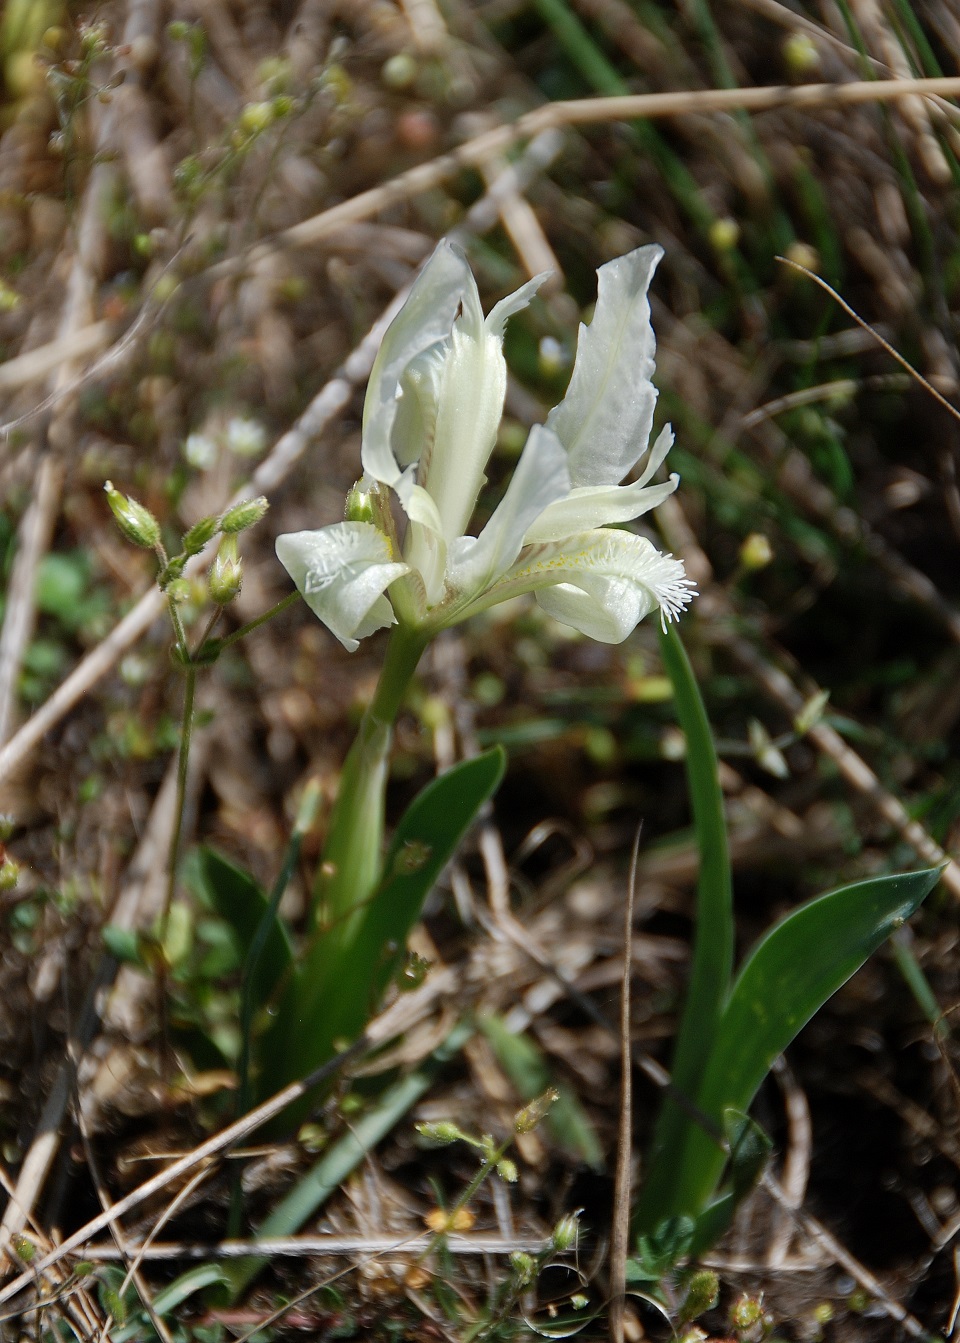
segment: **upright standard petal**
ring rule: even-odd
[[[516,563],[470,609],[476,611],[525,592],[536,592],[538,602],[549,614],[601,642],[617,643],[625,639],[643,617],[659,607],[663,621],[676,619],[695,594],[695,585],[686,577],[681,561],[660,553],[648,539],[624,531],[601,529],[568,538],[565,542],[531,546],[524,550]]]
[[[464,534],[484,482],[487,464],[495,443],[506,392],[506,364],[501,350],[505,320],[529,302],[546,275],[536,277],[496,305],[485,320],[473,276],[464,294],[462,315],[456,322],[444,360],[433,442],[418,471],[418,481],[433,497],[443,521],[443,538],[448,545]]]
[[[389,585],[409,571],[408,565],[393,560],[388,540],[373,524],[364,522],[344,522],[319,530],[280,535],[276,542],[276,553],[309,607],[350,652],[357,648],[359,638],[395,621],[392,608],[384,593]]]
[[[543,426],[535,426],[531,431],[521,457],[502,500],[478,538],[460,537],[451,548],[448,569],[448,583],[457,595],[453,601],[471,598],[486,589],[507,571],[520,554],[526,532],[541,513],[569,491],[569,475],[565,451],[555,436]]]
[[[648,245],[608,263],[598,269],[598,298],[592,323],[579,328],[578,347],[571,380],[564,400],[550,412],[545,424],[554,431],[569,453],[571,479],[574,487],[616,485],[637,462],[648,444],[657,394],[651,380],[654,369],[655,342],[647,294],[650,281],[663,252],[659,246]]]
[[[401,380],[408,366],[450,335],[456,315],[467,289],[475,284],[465,257],[447,241],[442,241],[424,266],[402,308],[385,333],[370,376],[364,406],[361,458],[367,476],[394,487],[402,474],[393,449],[393,426],[397,415]],[[419,449],[404,455],[403,467],[416,459]]]

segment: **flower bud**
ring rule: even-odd
[[[18,1258],[23,1262],[28,1264],[32,1262],[36,1256],[36,1244],[23,1234],[18,1232],[11,1235],[11,1245]]]
[[[6,893],[16,888],[20,872],[20,866],[11,858],[5,856],[0,864],[0,893]]]
[[[375,523],[375,514],[373,498],[371,492],[363,490],[358,482],[347,494],[345,508],[345,520],[349,522],[366,522]]]
[[[510,1255],[510,1263],[519,1285],[526,1287],[534,1281],[536,1274],[536,1262],[530,1254],[523,1252],[515,1252]]]
[[[761,1300],[742,1295],[732,1308],[730,1317],[733,1327],[739,1331],[748,1330],[758,1323],[764,1314]]]
[[[730,252],[737,246],[740,236],[740,227],[736,220],[730,217],[725,217],[714,220],[709,229],[708,234],[710,243],[717,252],[723,253]]]
[[[508,1158],[501,1158],[496,1167],[497,1172],[504,1181],[508,1183],[516,1183],[518,1176],[518,1170],[515,1162]]]
[[[158,584],[162,591],[168,591],[170,585],[182,579],[187,559],[187,555],[183,554],[172,558],[163,568],[158,576]]]
[[[409,88],[415,81],[418,71],[418,64],[412,55],[406,52],[397,52],[386,61],[381,70],[381,78],[384,85],[392,90],[399,91]]]
[[[430,1142],[445,1145],[464,1139],[465,1135],[459,1127],[451,1121],[440,1121],[432,1123],[427,1122],[416,1124],[417,1131]]]
[[[754,571],[761,569],[770,564],[773,558],[773,551],[769,540],[763,533],[753,532],[742,543],[740,549],[740,560],[744,569]]]
[[[106,481],[104,487],[111,510],[123,535],[134,544],[146,549],[155,549],[160,543],[161,536],[159,522],[142,504],[116,490],[111,481]]]
[[[247,104],[240,114],[239,124],[244,131],[251,135],[259,133],[266,129],[274,119],[274,112],[272,104],[266,101]]]
[[[516,1114],[514,1121],[514,1128],[516,1133],[520,1134],[529,1132],[536,1128],[559,1097],[559,1093],[556,1089],[551,1087]]]
[[[820,52],[811,37],[805,33],[795,31],[784,39],[781,50],[784,62],[790,75],[797,77],[807,76],[819,70],[821,63]]]
[[[565,1215],[555,1226],[552,1237],[553,1248],[558,1252],[564,1252],[576,1246],[579,1238],[579,1213]]]
[[[217,518],[212,516],[202,518],[190,528],[184,536],[182,542],[184,552],[186,556],[193,556],[201,552],[205,546],[220,530],[220,525]]]
[[[182,577],[175,577],[164,585],[164,589],[168,597],[178,605],[183,605],[191,601],[195,597],[194,586],[190,580]]]
[[[208,585],[211,598],[218,606],[224,606],[230,603],[239,593],[242,581],[242,564],[237,556],[235,536],[225,537],[208,576]]]
[[[263,495],[256,498],[240,502],[226,511],[220,520],[220,530],[226,534],[238,533],[259,522],[265,514],[269,506],[267,499]]]
[[[805,702],[795,717],[793,725],[797,735],[804,735],[821,720],[829,699],[830,692],[826,690],[819,690]]]
[[[783,753],[772,741],[766,728],[757,719],[751,719],[748,723],[748,743],[753,757],[759,766],[777,778],[789,778],[789,767]]]
[[[719,1293],[719,1281],[716,1273],[711,1270],[702,1270],[694,1273],[690,1279],[681,1312],[682,1319],[686,1322],[693,1320],[716,1305]]]

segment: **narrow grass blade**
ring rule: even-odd
[[[157,1293],[153,1300],[153,1309],[157,1316],[164,1318],[197,1292],[213,1286],[225,1286],[228,1280],[226,1267],[218,1263],[208,1263],[191,1268]],[[112,1343],[131,1343],[135,1340],[156,1337],[145,1312],[136,1312],[136,1317],[119,1328],[113,1327],[108,1335]]]
[[[700,860],[695,931],[688,996],[679,1026],[672,1071],[673,1087],[694,1100],[717,1033],[722,1006],[729,987],[732,970],[734,935],[731,879],[722,793],[719,785],[718,764],[709,722],[696,679],[676,629],[671,623],[662,634],[661,651],[673,687],[678,718],[686,739],[686,769]],[[674,1209],[674,1187],[679,1176],[678,1156],[693,1121],[673,1100],[666,1096],[657,1124],[646,1179],[640,1194],[634,1228],[649,1233]]]
[[[717,1037],[696,1099],[699,1108],[719,1122],[728,1106],[745,1112],[771,1066],[820,1007],[862,966],[869,956],[912,915],[940,877],[940,869],[927,869],[912,873],[877,878],[847,886],[814,899],[786,916],[760,940],[741,968],[720,1021]],[[688,1124],[671,1188],[672,1201],[668,1211],[697,1214],[713,1193],[727,1157],[703,1130]]]
[[[326,1200],[428,1090],[444,1065],[457,1055],[474,1031],[472,1023],[459,1022],[443,1043],[413,1072],[393,1084],[358,1118],[352,1120],[349,1131],[328,1149],[310,1171],[278,1205],[258,1230],[263,1238],[294,1235]],[[236,1300],[269,1261],[267,1257],[252,1256],[226,1266],[232,1299]]]
[[[598,93],[613,96],[629,93],[630,87],[595,42],[586,28],[563,0],[536,0],[536,7],[568,57],[591,87]],[[673,194],[692,222],[700,231],[707,233],[715,216],[710,204],[686,166],[660,133],[649,121],[630,122],[631,137],[638,148],[655,162]]]
[[[949,1022],[910,944],[908,929],[894,935],[891,943],[894,956],[903,978],[938,1039],[947,1039],[951,1033]]]

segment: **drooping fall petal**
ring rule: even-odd
[[[276,542],[277,555],[309,607],[350,652],[357,648],[359,639],[380,628],[394,623],[394,612],[384,593],[389,585],[409,571],[409,565],[393,560],[388,540],[372,523],[344,522],[318,530],[281,535]]]

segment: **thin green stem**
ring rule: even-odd
[[[314,823],[322,796],[319,784],[312,779],[304,793],[283,862],[272,889],[269,900],[249,945],[243,969],[239,1018],[241,1049],[237,1067],[238,1081],[236,1113],[238,1117],[248,1112],[253,1102],[253,1090],[250,1077],[253,1017],[257,1006],[254,996],[257,968],[278,914],[280,903],[299,861],[304,836]],[[241,1230],[243,1203],[239,1169],[232,1187],[228,1231],[229,1236],[238,1236]]]
[[[298,591],[294,591],[274,605],[269,610],[218,640],[217,644],[221,650],[233,644],[277,616],[301,599]],[[203,651],[206,640],[206,635],[198,650],[198,657]]]
[[[491,1153],[485,1157],[477,1171],[446,1215],[446,1227],[436,1233],[415,1261],[420,1263],[437,1249],[444,1241],[449,1230],[454,1229],[454,1222],[457,1214],[465,1208],[485,1181],[495,1170],[514,1140],[516,1134],[512,1134]]]
[[[206,644],[224,611],[224,607],[218,605],[213,612],[196,644],[191,659],[193,661],[199,661],[201,652]]]
[[[188,776],[189,756],[192,737],[197,668],[188,660],[185,670],[185,689],[183,713],[179,743],[174,822],[168,859],[167,886],[161,918],[159,936],[161,947],[165,944],[170,913],[176,886],[176,876],[183,824]]]
[[[174,598],[168,595],[168,609],[173,627],[177,648],[181,659],[184,664],[189,664],[190,657],[183,624]]]

